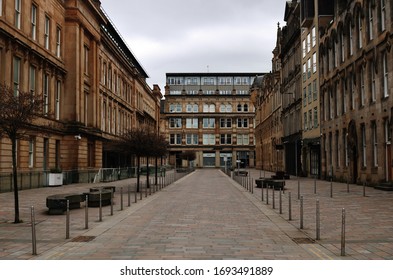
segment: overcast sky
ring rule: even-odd
[[[101,0],[102,6],[136,57],[150,77],[147,81],[149,85],[158,84],[164,94],[165,78],[165,73],[176,72],[266,72],[271,71],[272,52],[276,42],[277,23],[283,26],[283,22],[286,0],[280,0],[119,0]]]

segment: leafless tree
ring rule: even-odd
[[[42,116],[42,106],[43,102],[41,96],[34,95],[30,92],[25,92],[14,89],[4,84],[0,85],[0,135],[5,135],[10,139],[12,147],[12,166],[15,209],[15,216],[14,223],[20,223],[19,210],[18,183],[17,178],[17,163],[16,154],[17,140],[24,138],[29,130],[31,131],[34,120]]]

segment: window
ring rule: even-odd
[[[306,56],[306,52],[307,54],[306,49],[306,42],[305,38],[302,42],[302,50],[303,58],[307,57]]]
[[[369,29],[369,39],[370,41],[373,40],[373,1],[369,1],[368,8],[368,13]]]
[[[17,96],[19,95],[20,81],[21,59],[17,57],[14,57],[13,60],[13,85],[14,95]]]
[[[186,145],[198,145],[198,134],[186,134]]]
[[[246,118],[238,118],[237,121],[237,127],[240,128],[248,128],[248,119]]]
[[[104,61],[103,66],[103,83],[106,87],[107,81],[107,65]]]
[[[238,134],[237,137],[237,145],[249,145],[249,135],[247,134]]]
[[[361,15],[359,12],[358,19],[358,46],[360,50],[363,46],[362,43],[363,45],[363,24],[361,16]]]
[[[317,128],[318,126],[318,109],[316,106],[313,110],[315,111],[313,111],[314,113],[314,128]]]
[[[244,112],[248,112],[249,111],[248,108],[248,104],[244,104],[243,109]]]
[[[2,16],[2,15],[3,7],[2,9],[3,4],[2,0],[0,0],[0,16]]]
[[[350,92],[351,104],[351,108],[352,110],[355,109],[355,75],[356,74],[352,73],[350,75]]]
[[[179,77],[169,77],[168,80],[168,84],[171,85],[179,85],[183,84],[183,78]]]
[[[213,104],[204,104],[203,107],[203,112],[215,112],[215,105]]]
[[[344,33],[342,30],[340,33],[340,40],[341,46],[340,50],[341,54],[341,62],[344,62],[345,60],[345,46]]]
[[[313,99],[314,101],[317,100],[318,96],[317,82],[315,79],[312,83]]]
[[[307,61],[307,78],[310,78],[311,76],[311,59],[310,57]]]
[[[308,115],[309,119],[308,124],[309,122],[309,128],[312,129],[313,128],[313,124],[312,117],[313,117],[312,114],[312,110],[309,110],[309,114]]]
[[[307,75],[306,77],[307,73],[307,67],[305,62],[303,65],[303,81],[305,82],[307,78]]]
[[[232,135],[230,134],[221,134],[220,137],[220,144],[223,145],[228,145],[232,144]]]
[[[206,85],[215,85],[215,78],[210,78],[206,77],[204,78],[203,79],[203,84]]]
[[[308,54],[311,50],[311,36],[309,32],[307,35],[307,42],[306,40],[307,48],[307,52]]]
[[[34,147],[35,142],[33,138],[30,138],[29,141],[29,162],[28,164],[29,168],[33,168],[34,166]]]
[[[303,121],[304,119],[304,130],[306,131],[308,128],[307,122],[308,118],[307,117],[307,112],[304,112]]]
[[[15,27],[19,29],[21,28],[21,0],[15,0]]]
[[[380,19],[380,24],[381,32],[383,32],[386,28],[386,22],[385,24],[386,17],[386,7],[385,0],[380,0],[380,10],[381,8],[380,14],[381,18]]]
[[[383,80],[382,85],[383,89],[383,97],[386,98],[389,96],[388,81],[388,69],[387,54],[385,51],[382,56],[382,60]]]
[[[366,99],[365,95],[365,91],[364,76],[364,68],[362,67],[361,66],[360,73],[360,104],[363,107],[365,104],[365,99]]]
[[[227,106],[226,104],[226,112],[232,112],[232,105],[228,104]]]
[[[313,63],[312,65],[313,73],[316,73],[317,69],[317,56],[315,52],[314,51],[312,58]]]
[[[315,47],[316,45],[316,30],[315,25],[312,29],[312,47]]]
[[[170,134],[170,144],[173,145],[181,145],[182,140],[181,135],[182,134]]]
[[[376,167],[378,166],[378,150],[377,133],[377,126],[375,121],[373,122],[372,123],[372,144],[373,162],[373,166]]]
[[[186,112],[190,113],[194,112],[198,112],[198,105],[196,104],[187,104],[186,107]]]
[[[312,86],[310,83],[307,88],[308,92],[308,103],[311,103],[312,101]]]
[[[220,128],[232,128],[232,119],[230,118],[224,118],[220,119]]]
[[[345,84],[346,82],[344,78],[341,82],[342,86],[342,98],[343,109],[342,111],[344,115],[347,111],[347,101],[346,84]]]
[[[170,104],[169,112],[171,113],[176,112],[182,112],[182,109],[181,104]]]
[[[371,97],[371,101],[374,102],[376,101],[376,79],[375,75],[374,62],[372,61],[371,60],[369,64],[370,78],[370,85]]]
[[[56,84],[56,92],[55,109],[55,116],[56,120],[59,120],[60,118],[60,109],[61,91],[61,82],[59,79]]]
[[[182,123],[181,118],[170,118],[169,121],[169,127],[172,128],[180,128],[182,127]]]
[[[58,27],[57,26],[56,33],[56,56],[60,58],[61,56],[61,29]],[[86,64],[86,57],[85,58],[85,66]],[[84,67],[87,69],[87,66]],[[88,54],[87,52],[87,56],[88,58]],[[86,53],[84,54],[86,55]],[[88,64],[88,61],[87,62]]]
[[[47,116],[49,112],[49,76],[48,74],[44,74],[43,81],[43,112],[45,116]]]
[[[37,7],[34,5],[32,5],[31,10],[31,36],[33,40],[36,40],[36,36],[37,26],[36,27],[37,21]]]
[[[187,118],[186,121],[186,128],[198,128],[198,118]]]
[[[50,19],[47,15],[45,18],[44,31],[44,47],[49,50],[50,44]]]
[[[203,145],[215,145],[215,135],[213,134],[203,134]]]
[[[215,128],[215,119],[213,118],[203,118],[203,128]]]
[[[307,88],[303,88],[303,106],[306,106],[307,104]]]
[[[362,144],[361,142],[362,148],[361,146],[362,152],[361,150],[362,162],[362,167],[366,167],[367,165],[367,157],[366,140],[366,131],[365,124],[362,124],[361,127],[361,138]]]
[[[30,66],[29,69],[29,90],[32,95],[34,95],[36,90],[36,68],[34,66]]]

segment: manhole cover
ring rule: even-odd
[[[79,236],[74,238],[70,241],[73,242],[87,242],[91,241],[96,237],[94,236]]]
[[[315,240],[314,240],[310,238],[293,238],[292,240],[298,244],[310,244],[315,243]]]

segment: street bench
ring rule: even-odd
[[[69,202],[69,209],[76,209],[80,208],[80,203],[84,201],[84,199],[83,195],[74,193],[72,194],[59,194],[48,196],[46,199],[46,205],[48,208],[48,214],[51,215],[60,215],[64,213],[67,209],[67,199]]]
[[[100,205],[100,198],[101,200],[101,206],[106,206],[111,204],[112,195],[112,191],[105,189],[100,190],[102,191],[93,191],[86,193],[83,194],[83,195],[88,197],[88,207],[99,207]]]
[[[285,182],[284,180],[266,179],[256,179],[255,182],[257,186],[257,188],[263,188],[267,187],[269,188],[273,188],[276,190],[283,190],[285,186]]]

